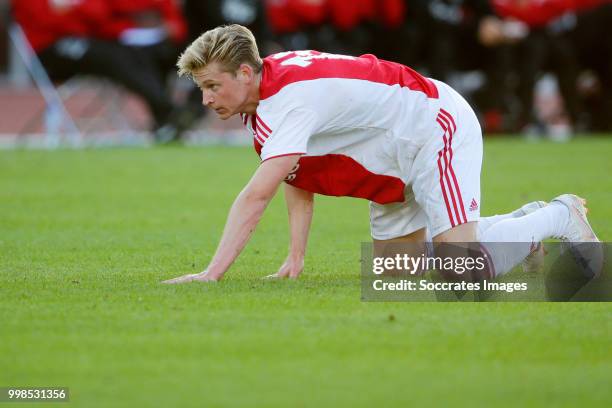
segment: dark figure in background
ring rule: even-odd
[[[422,32],[427,33],[428,63],[432,77],[447,79],[452,71],[471,65],[470,61],[480,50],[478,38],[479,27],[484,18],[495,15],[486,0],[409,0],[410,7],[417,13],[415,23],[419,25]]]
[[[612,26],[612,3],[608,2],[592,9],[585,10],[577,14],[577,25],[571,36],[571,40],[577,52],[582,69],[590,70],[594,76],[595,83],[586,83],[582,90],[582,95],[585,102],[585,112],[588,112],[588,125],[590,131],[612,131],[612,41],[604,39],[611,37],[609,31]]]
[[[450,76],[453,72],[460,71],[480,70],[484,73],[486,82],[472,95],[467,96],[476,106],[487,131],[498,130],[504,126],[499,119],[487,121],[488,112],[496,112],[494,117],[500,117],[502,112],[509,112],[512,101],[504,98],[510,86],[508,64],[508,55],[505,51],[505,44],[510,40],[507,29],[504,24],[495,14],[488,0],[410,0],[408,4],[421,37],[420,52],[424,57],[430,76],[452,82]]]
[[[544,133],[543,124],[539,123],[533,104],[535,84],[543,72],[548,71],[553,72],[556,76],[567,113],[573,124],[580,126],[582,108],[576,86],[577,79],[580,72],[576,50],[572,41],[571,37],[576,27],[577,20],[572,3],[554,0],[516,2],[509,0],[494,0],[493,3],[499,13],[505,18],[513,18],[524,22],[529,28],[529,35],[514,48],[514,67],[518,80],[517,94],[520,103],[516,130],[528,130],[532,132]]]
[[[521,103],[521,125],[537,123],[533,107],[534,85],[542,72],[549,71],[556,75],[567,114],[575,131],[596,130],[610,130],[612,126],[610,115],[612,111],[612,43],[608,41],[610,24],[612,24],[612,5],[610,0],[583,0],[579,2],[563,0],[530,0],[522,2],[507,0],[493,0],[496,9],[503,16],[520,20],[529,25],[530,35],[516,47],[515,70],[519,79],[518,92]],[[597,83],[595,86],[579,87],[580,74],[588,70],[593,73]]]
[[[129,47],[142,54],[156,70],[161,82],[166,82],[169,73],[174,73],[174,68],[180,52],[187,39],[187,24],[178,5],[177,0],[141,0],[135,1],[113,0],[105,0],[110,12],[109,22],[100,29],[101,35],[106,39],[112,40]]]
[[[184,0],[184,13],[188,26],[188,42],[194,40],[210,28],[225,24],[235,23],[243,25],[249,28],[256,35],[264,35],[263,42],[269,38],[264,12],[263,1],[255,0]]]
[[[112,14],[107,2],[103,0],[59,1],[43,0],[12,0],[12,10],[16,21],[22,26],[27,38],[53,80],[64,80],[79,74],[96,76],[109,79],[142,97],[148,106],[154,119],[153,127],[158,141],[164,142],[177,138],[180,133],[180,126],[174,122],[174,110],[173,103],[155,67],[141,54],[136,52],[131,48],[103,38],[108,35],[103,30],[112,20]]]
[[[167,85],[169,76],[175,77],[175,65],[181,49],[187,39],[187,24],[177,0],[141,0],[135,1],[113,0],[105,0],[111,12],[110,21],[101,28],[102,35],[130,48],[144,60],[158,78],[158,82]],[[174,133],[181,133],[192,126],[201,114],[199,107],[189,103],[185,106],[181,106],[174,109],[171,114],[170,121],[173,125],[161,127],[157,132],[158,138],[163,139],[172,139],[178,137]]]

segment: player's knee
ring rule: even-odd
[[[453,227],[433,237],[433,243],[460,243],[477,242],[477,222],[468,222],[463,224]]]
[[[373,256],[377,258],[394,260],[392,269],[387,267],[383,275],[387,276],[420,275],[425,272],[423,265],[419,264],[416,267],[414,263],[410,264],[409,259],[421,259],[428,255],[428,249],[425,243],[422,239],[415,240],[409,239],[401,239],[405,237],[389,240],[373,240]]]

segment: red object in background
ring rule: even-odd
[[[330,17],[334,26],[344,31],[348,31],[365,21],[376,21],[388,28],[398,28],[404,21],[406,8],[404,0],[354,0],[350,1],[342,0],[328,0],[328,7],[330,11]]]
[[[302,23],[309,25],[317,25],[323,23],[327,17],[327,13],[326,4],[328,0],[288,0],[290,12],[299,17]]]
[[[169,30],[169,35],[172,40],[177,43],[181,43],[186,40],[187,34],[187,25],[181,10],[176,0],[106,0],[110,13],[108,20],[100,27],[97,33],[100,37],[111,40],[118,39],[124,30],[137,27],[136,19],[138,14],[151,11],[158,13]]]
[[[349,31],[365,21],[377,21],[390,28],[396,28],[404,22],[406,9],[404,0],[266,0],[265,8],[268,21],[276,34],[291,33],[296,32],[307,26],[318,26],[328,20],[337,28],[344,31]]]
[[[353,0],[349,1],[343,0],[328,0],[327,3],[332,23],[337,28],[344,31],[349,31],[364,21],[369,20],[374,20],[377,15],[377,9],[376,0]]]
[[[61,7],[53,6],[49,0],[12,0],[13,16],[23,29],[28,40],[36,52],[41,51],[65,36],[88,37],[94,35],[94,28],[106,23],[109,17],[109,10],[104,0],[90,0],[74,1],[69,5]]]
[[[401,0],[381,0],[377,2],[378,6],[378,13],[379,19],[384,26],[393,29],[400,27],[405,21],[406,10],[406,6],[405,1]]]
[[[485,112],[483,119],[483,125],[485,132],[490,133],[497,133],[503,131],[503,116],[499,110],[493,109]]]
[[[297,18],[289,13],[288,0],[266,0],[265,7],[266,16],[273,32],[279,34],[294,32],[299,30],[299,22]]]
[[[276,34],[291,33],[299,31],[306,25],[315,25],[323,23],[327,17],[326,0],[266,0],[265,7],[266,15],[272,29]]]
[[[541,27],[567,12],[573,12],[596,7],[605,3],[611,3],[611,0],[492,0],[492,4],[497,14],[502,17],[507,18],[514,18],[527,24],[531,27]]]
[[[53,44],[58,40],[67,36],[82,37],[93,37],[116,40],[124,29],[135,27],[135,23],[132,18],[133,13],[149,10],[154,10],[158,11],[166,23],[172,27],[169,31],[172,39],[177,42],[181,42],[185,40],[187,32],[186,23],[180,9],[175,0],[80,0],[73,1],[62,7],[54,6],[50,0],[12,0],[12,8],[15,19],[22,27],[32,47],[38,52]]]

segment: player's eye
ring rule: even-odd
[[[203,91],[208,90],[215,91],[218,89],[218,85],[216,84],[206,84],[198,86],[202,92]]]

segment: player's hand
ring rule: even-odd
[[[304,266],[304,258],[294,259],[288,257],[284,263],[279,269],[277,273],[269,275],[265,277],[269,279],[282,278],[289,278],[294,279],[298,278],[303,270]]]
[[[206,269],[205,271],[195,274],[189,274],[181,276],[167,280],[161,282],[164,284],[179,284],[193,282],[201,282],[216,281],[221,278],[216,278],[210,275]]]

